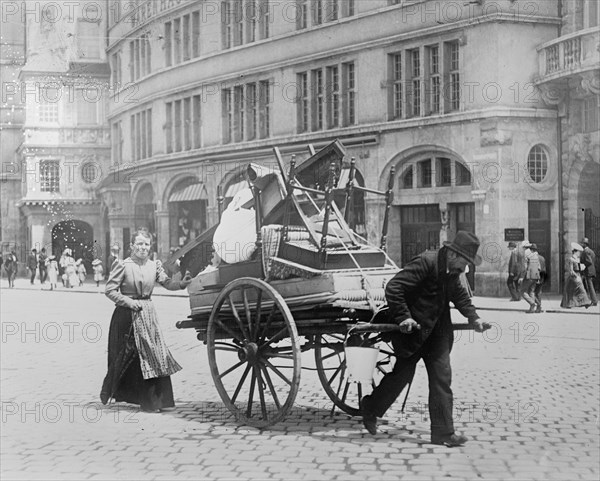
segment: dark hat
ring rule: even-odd
[[[585,238],[582,238],[581,243],[583,245],[588,245],[589,243],[589,239],[587,237],[583,237]]]
[[[508,244],[508,247],[511,248],[516,248],[516,243],[514,241],[510,241]]]
[[[483,259],[477,254],[480,244],[479,239],[474,234],[464,231],[458,231],[453,241],[452,242],[446,241],[443,244],[449,249],[460,255],[475,265],[480,265]]]
[[[537,245],[534,243],[533,242],[530,246],[530,249],[533,250],[537,251]]]

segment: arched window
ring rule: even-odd
[[[530,150],[527,161],[527,168],[528,174],[531,180],[536,183],[540,183],[545,180],[548,169],[548,156],[542,145],[536,145]]]
[[[90,184],[95,182],[99,180],[101,175],[99,171],[99,166],[92,162],[86,162],[81,169],[81,174],[82,180],[86,183]]]

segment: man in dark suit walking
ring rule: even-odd
[[[518,286],[519,275],[521,271],[521,265],[523,261],[522,257],[514,241],[509,241],[508,247],[510,251],[510,255],[508,267],[508,275],[507,284],[511,297],[511,301],[518,301],[522,298],[519,292],[519,284]]]
[[[584,249],[581,255],[581,263],[585,264],[585,269],[582,273],[582,280],[586,291],[592,303],[591,306],[595,306],[599,303],[596,295],[593,281],[596,275],[596,268],[595,264],[596,258],[594,251],[589,246],[589,239],[585,236],[580,243]]]
[[[481,258],[476,254],[480,244],[476,235],[460,230],[452,242],[444,242],[444,246],[438,250],[426,251],[413,259],[389,281],[386,287],[386,297],[393,321],[399,324],[401,331],[393,336],[392,341],[397,360],[393,370],[385,376],[371,394],[361,400],[364,427],[372,434],[377,433],[377,417],[381,417],[394,402],[407,384],[412,381],[418,361],[424,359],[429,379],[429,410],[431,422],[431,443],[452,446],[463,445],[469,439],[455,432],[452,418],[453,400],[451,381],[450,352],[454,341],[449,304],[450,300],[468,320],[477,332],[482,332],[492,326],[480,319],[458,277],[464,271],[468,263],[481,264]]]

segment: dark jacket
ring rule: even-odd
[[[540,266],[540,277],[539,281],[540,283],[544,283],[546,281],[547,277],[547,270],[545,258],[541,255],[538,254],[538,259]]]
[[[36,254],[31,253],[30,255],[29,253],[27,264],[28,268],[32,270],[36,270],[38,265],[37,258]]]
[[[509,261],[508,267],[508,271],[509,275],[513,275],[517,279],[518,279],[522,269],[523,261],[523,257],[520,251],[516,248],[511,251]]]
[[[595,263],[596,257],[594,251],[588,246],[586,246],[583,251],[581,255],[581,261],[586,267],[585,271],[583,271],[583,275],[590,277],[596,277],[596,268]]]
[[[437,323],[442,323],[439,327],[444,334],[453,342],[453,334],[450,313],[449,301],[453,303],[456,307],[471,323],[479,318],[467,292],[461,284],[458,276],[446,276],[446,248],[439,250],[427,251],[414,258],[399,271],[388,283],[385,291],[390,313],[394,322],[399,323],[409,318],[414,319],[422,328],[411,333],[399,335],[400,342],[394,343],[397,356],[408,357],[419,349],[432,332]]]

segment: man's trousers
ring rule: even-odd
[[[412,381],[418,361],[423,358],[427,370],[429,383],[429,408],[432,436],[441,436],[454,433],[454,428],[452,416],[453,404],[453,394],[451,388],[450,350],[452,346],[452,338],[435,330],[417,352],[408,358],[398,357],[392,371],[384,376],[370,396],[366,396],[362,406],[365,410],[379,417],[383,416],[389,407],[393,404],[407,384]],[[412,334],[398,334],[398,336],[409,336]]]

